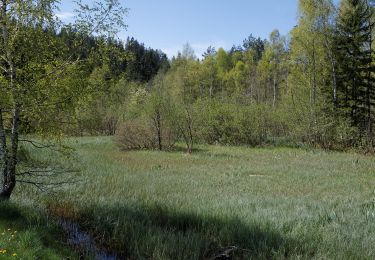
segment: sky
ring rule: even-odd
[[[180,50],[185,43],[190,43],[199,58],[210,45],[217,49],[221,47],[228,49],[235,45],[239,45],[251,34],[256,37],[267,38],[274,29],[278,29],[285,36],[297,23],[297,16],[298,0],[119,0],[129,11],[128,16],[124,18],[128,28],[119,33],[119,38],[124,40],[128,37],[133,37],[147,46],[155,49],[159,49],[166,53],[170,58]],[[74,7],[73,1],[61,0],[61,6],[57,16],[64,21],[72,19]]]

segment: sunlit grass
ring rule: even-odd
[[[210,258],[233,246],[237,249],[230,252],[236,258],[331,258],[342,259],[346,258],[375,259],[375,162],[372,157],[349,153],[341,153],[284,148],[254,148],[211,146],[200,145],[195,153],[188,155],[181,151],[169,152],[146,151],[122,152],[115,147],[109,138],[81,138],[69,140],[69,144],[76,148],[78,159],[75,163],[82,169],[80,182],[57,200],[45,198],[49,207],[56,214],[73,218],[85,229],[90,231],[102,245],[130,259],[189,259]],[[48,157],[48,152],[39,152],[37,156]]]

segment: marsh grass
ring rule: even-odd
[[[49,221],[43,213],[33,208],[23,205],[11,203],[0,202],[0,259],[59,259],[74,258],[78,256],[64,244],[64,236],[58,226]]]
[[[180,150],[166,152],[148,151],[121,152],[108,137],[69,139],[68,144],[75,148],[77,161],[73,162],[83,170],[79,175],[80,182],[74,186],[68,187],[56,199],[43,196],[38,197],[56,215],[72,218],[85,230],[91,233],[98,243],[128,259],[209,259],[229,250],[232,259],[333,259],[375,259],[375,223],[375,162],[373,157],[349,153],[326,152],[318,150],[283,148],[257,148],[210,146],[201,145],[191,156]],[[36,195],[30,189],[18,187],[17,200]],[[33,155],[45,158],[49,156],[48,152],[39,152]]]

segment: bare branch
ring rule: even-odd
[[[8,69],[4,68],[6,67],[0,66],[0,69],[4,71],[6,73],[8,73]]]
[[[77,173],[80,171],[76,170],[63,170],[63,169],[59,171],[53,170],[31,170],[15,174],[18,176],[22,176],[37,177],[43,177],[41,178],[50,177],[55,177],[60,176],[64,174],[73,173]]]
[[[20,139],[19,142],[28,143],[32,145],[34,147],[40,149],[49,149],[52,151],[58,152],[61,153],[65,152],[64,148],[65,149],[72,149],[70,148],[65,146],[53,144],[44,144],[36,141],[25,139]]]
[[[46,192],[47,190],[44,188],[43,187],[42,183],[34,182],[32,181],[18,180],[19,183],[28,184],[30,184],[37,188],[38,190],[42,192]]]
[[[47,144],[47,145],[45,144],[30,140],[22,139],[18,140],[21,142],[25,142],[29,143],[36,148],[44,149],[45,147],[45,149],[55,147],[57,146],[53,144]]]
[[[46,192],[50,191],[54,188],[59,187],[66,185],[71,185],[77,183],[77,181],[65,181],[48,183],[36,181],[24,180],[20,179],[22,180],[18,180],[19,183],[32,185],[42,192]]]

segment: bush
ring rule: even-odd
[[[131,150],[154,149],[159,149],[159,141],[158,132],[150,121],[145,119],[140,118],[136,119],[128,120],[122,124],[120,126],[115,136],[115,141],[121,150]],[[165,127],[161,129],[161,139],[162,149],[171,149],[174,145],[176,138],[173,130],[169,127]]]
[[[267,105],[251,104],[243,105],[227,102],[223,102],[219,100],[201,100],[196,103],[196,110],[205,112],[200,114],[197,120],[196,125],[200,141],[203,142],[212,144],[217,143],[225,145],[246,145],[255,146],[263,144],[269,136],[279,136],[284,132],[284,128],[277,116],[273,116],[273,108]]]
[[[287,110],[283,113],[289,116],[282,119],[288,124],[286,136],[298,142],[304,143],[314,147],[330,150],[344,150],[358,146],[358,140],[360,140],[360,136],[357,128],[353,127],[350,120],[332,110],[328,112],[319,108],[315,111],[307,111],[309,110],[301,111],[302,110],[296,111]]]
[[[334,118],[331,116],[322,116],[318,118],[316,124],[312,128],[312,144],[319,147],[330,150],[344,150],[349,147],[353,147],[358,145],[357,140],[360,140],[358,129],[350,125],[350,121],[340,117]]]

